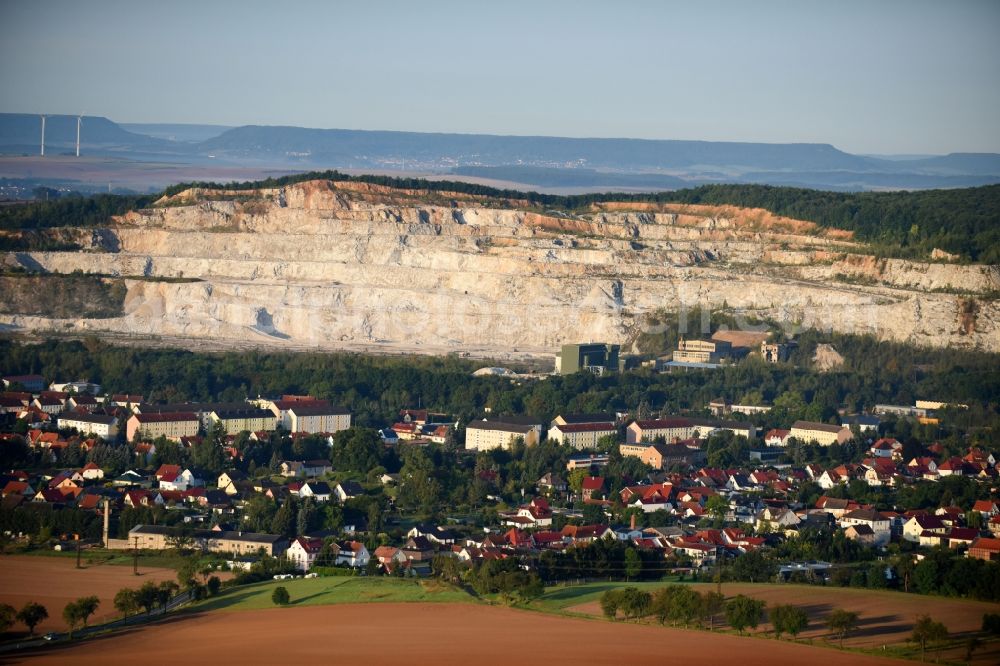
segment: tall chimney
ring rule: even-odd
[[[104,503],[103,532],[103,540],[105,549],[109,547],[109,533],[110,511],[110,501],[105,498]]]

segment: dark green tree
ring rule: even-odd
[[[728,623],[742,635],[745,628],[756,629],[764,614],[766,602],[742,595],[738,595],[727,602],[725,612]]]
[[[18,612],[16,617],[18,621],[28,627],[29,635],[34,635],[34,630],[37,625],[49,617],[47,610],[44,606],[35,602],[27,602]]]
[[[278,586],[273,590],[271,598],[274,605],[284,606],[290,604],[290,595],[287,589],[282,586]]]

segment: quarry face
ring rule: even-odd
[[[1000,290],[999,267],[876,259],[846,233],[752,209],[671,204],[600,203],[584,211],[540,210],[523,202],[449,193],[393,189],[360,183],[309,181],[281,188],[244,191],[189,190],[115,219],[107,228],[75,230],[80,252],[7,252],[3,263],[41,274],[83,272],[121,278],[127,290],[117,316],[69,318],[24,313],[8,303],[0,317],[4,330],[32,334],[59,333],[156,340],[193,347],[237,348],[254,347],[468,354],[497,357],[550,354],[563,343],[596,340],[630,346],[657,312],[699,306],[773,319],[792,333],[805,326],[927,345],[1000,351],[998,302],[989,296]]]

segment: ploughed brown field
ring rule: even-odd
[[[980,631],[984,614],[1000,612],[999,605],[985,602],[860,589],[738,583],[725,583],[722,591],[728,598],[741,594],[765,601],[768,606],[790,604],[806,609],[810,618],[809,628],[798,636],[803,640],[812,639],[817,645],[828,640],[836,642],[824,624],[831,609],[841,608],[859,613],[859,628],[844,640],[845,647],[878,649],[882,646],[904,643],[911,634],[916,616],[926,614],[946,625],[952,637],[962,637]],[[1000,643],[991,642],[974,653],[973,664],[1000,664]],[[601,616],[602,612],[597,601],[569,607],[567,611]],[[964,649],[957,648],[932,653],[941,657],[964,661]],[[771,624],[762,623],[757,632],[771,632]],[[698,586],[698,590],[709,590],[715,587]]]
[[[100,598],[100,606],[88,623],[95,624],[119,616],[113,605],[114,595],[123,587],[137,588],[149,581],[158,582],[168,580],[176,581],[176,571],[168,568],[139,567],[140,576],[134,576],[132,566],[87,564],[85,558],[81,569],[76,569],[76,558],[37,556],[0,556],[0,601],[19,609],[28,601],[35,601],[46,607],[49,618],[36,627],[36,633],[67,630],[67,626],[61,616],[66,604],[81,597],[95,595]],[[25,628],[18,623],[11,631],[20,631]]]
[[[275,608],[255,611],[217,612],[184,616],[68,647],[54,646],[48,650],[9,656],[10,663],[45,664],[89,663],[133,665],[143,663],[217,664],[222,663],[270,664],[275,663],[432,664],[439,666],[505,663],[561,665],[625,664],[669,654],[671,663],[717,664],[738,661],[740,666],[901,664],[896,660],[864,656],[782,642],[764,641],[644,625],[616,623],[550,615],[475,604],[378,603]]]

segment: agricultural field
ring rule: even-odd
[[[672,662],[723,663],[740,653],[741,666],[789,666],[812,662],[831,666],[900,664],[897,660],[815,648],[790,642],[758,641],[734,636],[543,614],[481,604],[433,603],[347,604],[327,606],[299,605],[241,612],[198,612],[69,647],[55,646],[47,651],[14,655],[9,663],[38,665],[74,663],[132,664],[148,662],[153,653],[158,663],[191,662],[191,655],[223,654],[227,663],[293,663],[301,660],[373,664],[434,663],[442,666],[505,662],[515,653],[519,662],[557,665],[620,664],[669,651]]]
[[[49,618],[36,627],[36,634],[68,629],[62,618],[62,611],[66,604],[84,596],[97,595],[101,604],[89,623],[93,625],[117,616],[113,603],[114,594],[123,587],[137,588],[147,582],[176,581],[177,572],[172,568],[140,566],[138,576],[134,575],[132,566],[125,566],[126,559],[120,558],[121,565],[102,561],[90,561],[84,556],[81,569],[77,569],[75,557],[28,555],[2,555],[0,559],[0,602],[19,608],[29,601],[35,601],[46,607]],[[23,626],[17,625],[13,631],[23,630]]]
[[[983,614],[999,612],[996,604],[968,600],[905,594],[901,592],[792,585],[777,585],[742,583],[725,583],[722,591],[728,598],[740,594],[763,600],[769,605],[790,604],[805,609],[810,617],[809,627],[799,636],[800,640],[821,645],[833,640],[824,622],[830,611],[837,608],[858,612],[859,628],[844,640],[845,647],[879,651],[883,648],[896,655],[917,656],[915,647],[907,642],[917,616],[926,613],[945,624],[954,640],[955,646],[934,653],[941,658],[962,661],[965,647],[959,645],[967,637],[981,628]],[[605,590],[625,587],[623,583],[596,583],[579,586],[550,588],[543,597],[534,603],[542,610],[592,616],[602,616],[598,600]],[[973,664],[1000,664],[1000,643],[993,641],[974,653]],[[660,583],[642,583],[633,586],[651,592],[664,585]],[[762,623],[757,633],[771,632],[770,624]],[[697,584],[700,591],[715,589],[711,584]]]

